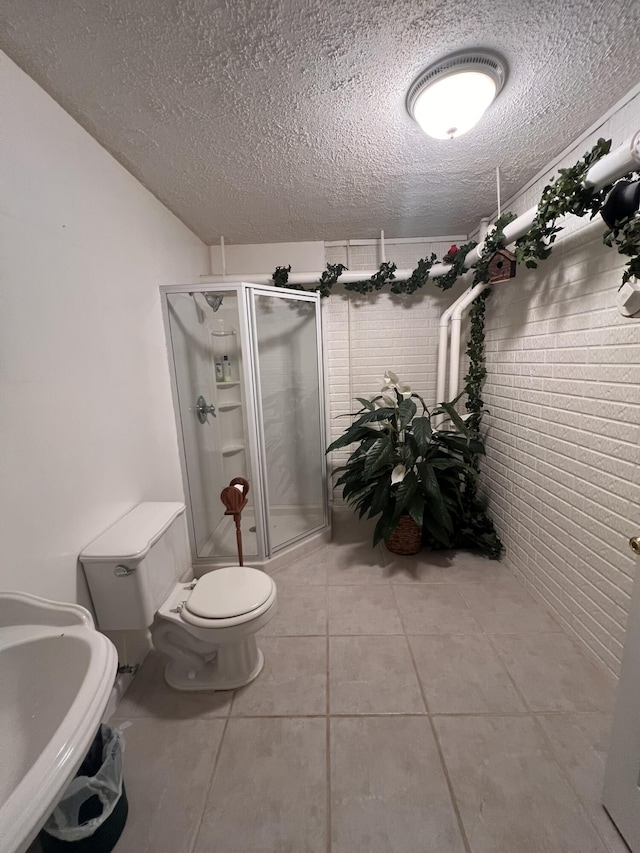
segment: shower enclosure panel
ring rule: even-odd
[[[328,527],[319,296],[312,294],[240,283],[236,284],[162,288],[166,330],[171,346],[172,377],[194,564],[229,562],[235,555],[235,530],[231,516],[225,516],[219,493],[235,477],[244,477],[251,483],[250,503],[242,513],[242,531],[246,560],[263,561],[292,544]]]
[[[255,287],[252,292],[251,310],[258,405],[263,485],[268,511],[266,526],[271,551],[274,552],[325,524],[325,505],[326,475],[324,452],[318,453],[318,448],[324,448],[322,393],[318,360],[320,333],[317,297],[297,297],[294,301],[285,293]]]
[[[235,290],[222,288],[206,292],[189,290],[165,293],[165,319],[172,352],[174,402],[180,439],[181,459],[189,512],[191,545],[194,559],[202,561],[220,560],[233,561],[236,556],[235,526],[220,500],[220,492],[235,477],[242,477],[252,482],[252,471],[257,462],[251,459],[251,449],[256,443],[256,436],[252,438],[250,424],[256,420],[252,412],[251,382],[244,352],[242,329],[246,326],[245,305]],[[244,552],[247,557],[257,559],[259,555],[257,525],[255,510],[255,494],[252,488],[243,516],[243,536]],[[225,374],[223,366],[225,355],[229,366]]]

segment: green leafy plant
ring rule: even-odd
[[[353,422],[328,448],[329,452],[357,444],[346,463],[333,471],[338,477],[335,487],[342,486],[344,500],[359,511],[360,517],[379,518],[374,531],[374,544],[389,538],[403,515],[409,515],[423,530],[425,544],[441,548],[466,547],[477,548],[497,559],[504,549],[473,488],[477,475],[476,458],[485,451],[481,439],[471,430],[455,409],[456,400],[429,411],[422,397],[403,384],[394,373],[387,371],[382,392],[371,399],[357,398],[362,408],[351,415]],[[432,418],[443,414],[450,420],[451,428],[444,429],[433,427]]]
[[[640,214],[636,213],[635,215],[616,222],[613,227],[604,234],[603,241],[609,247],[615,246],[619,253],[629,257],[622,279],[623,285],[633,277],[640,279]]]
[[[583,218],[587,213],[593,218],[599,211],[607,194],[611,187],[607,186],[598,191],[584,185],[584,180],[590,168],[611,150],[611,141],[600,138],[592,149],[572,167],[559,170],[557,176],[544,187],[533,223],[527,234],[516,241],[516,258],[518,263],[524,263],[527,268],[537,268],[538,261],[548,258],[552,251],[552,245],[561,229],[556,223],[560,217],[570,213]]]

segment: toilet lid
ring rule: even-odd
[[[271,594],[274,586],[272,579],[264,572],[249,567],[231,566],[209,572],[200,578],[185,604],[187,610],[199,617],[211,619],[219,619],[230,618],[250,612],[265,603]]]

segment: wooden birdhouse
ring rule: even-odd
[[[497,250],[489,262],[488,266],[489,282],[494,283],[505,281],[515,277],[516,273],[516,258],[514,254],[503,248]]]

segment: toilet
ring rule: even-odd
[[[145,502],[137,506],[84,549],[80,557],[87,579],[100,629],[107,632],[150,629],[153,645],[169,659],[165,667],[165,681],[176,690],[227,690],[243,686],[257,677],[264,665],[263,653],[257,647],[255,634],[273,618],[276,605],[276,585],[268,574],[254,568],[232,565],[214,569],[198,579],[193,579],[185,523],[185,504],[176,502]]]

